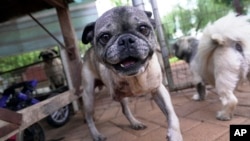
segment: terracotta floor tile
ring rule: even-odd
[[[104,111],[98,120],[102,122],[102,121],[106,121],[116,117],[120,108],[121,107],[118,107],[114,106],[116,107],[111,107],[107,109],[104,110]]]
[[[139,137],[135,140],[130,140],[133,141],[165,141],[166,139],[167,134],[167,130],[164,128],[159,128],[149,133],[144,136]]]
[[[131,141],[136,139],[137,137],[136,136],[125,131],[121,132],[120,132],[114,135],[109,137],[107,140],[108,141]]]
[[[185,141],[213,141],[224,134],[225,133],[229,131],[227,127],[225,127],[217,125],[206,123],[202,123],[197,126],[193,128],[191,129],[193,130],[189,130],[183,133],[183,137]]]
[[[184,105],[189,102],[190,102],[190,98],[186,96],[182,95],[180,95],[172,97],[172,102],[174,106],[180,106]]]
[[[144,112],[138,113],[138,117],[146,119],[151,122],[159,125],[160,126],[167,127],[167,120],[165,116],[159,108],[158,107],[153,110],[146,112]]]
[[[176,107],[175,106],[175,110],[178,116],[183,117],[184,117],[200,109],[201,109],[209,104],[208,102],[204,101],[192,101],[194,102],[190,102],[184,105],[183,105]]]
[[[217,113],[210,111],[202,110],[198,110],[200,111],[197,111],[187,116],[187,118],[188,118],[199,121],[204,122],[206,122],[220,125],[224,126],[229,127],[230,124],[241,123],[246,120],[246,118],[237,116],[235,116],[232,120],[228,121],[221,121],[216,119],[216,115],[215,114]]]
[[[229,141],[229,133],[228,132],[224,134],[223,135],[216,139],[214,140],[217,141]]]
[[[146,100],[148,101],[143,101],[136,103],[135,111],[136,113],[139,112],[144,111],[148,111],[153,110],[153,105],[154,101],[152,100]]]
[[[126,131],[137,136],[142,136],[149,133],[150,132],[160,127],[159,125],[149,122],[143,119],[138,118],[138,120],[145,124],[147,127],[146,129],[142,130],[136,130],[132,129],[130,125],[124,117],[122,117],[112,120],[113,123],[120,128],[121,128]]]
[[[196,120],[185,118],[179,118],[180,122],[180,126],[181,130],[183,133],[189,130],[193,130],[191,129],[197,126],[203,122],[201,122]]]
[[[235,111],[236,116],[230,121],[220,121],[216,119],[216,113],[221,107],[221,103],[218,96],[215,92],[215,89],[209,86],[208,89],[208,95],[205,101],[201,101],[199,102],[192,100],[192,96],[196,91],[194,88],[186,89],[170,93],[174,108],[180,121],[181,131],[183,134],[184,141],[229,141],[229,124],[250,124],[250,101],[249,103],[250,95],[246,92],[236,92],[236,95],[239,99],[239,103]],[[102,89],[97,96],[95,111],[95,116],[97,128],[100,132],[108,138],[107,141],[165,141],[168,123],[167,124],[166,118],[157,105],[152,99],[150,95],[143,96],[129,99],[129,105],[134,116],[149,127],[144,130],[136,131],[130,128],[130,124],[123,114],[121,108],[120,103],[113,101],[108,94],[101,94],[107,91]],[[63,141],[92,141],[87,125],[83,121],[83,116],[80,111],[72,116],[69,122],[65,126],[58,128],[50,127],[44,120],[41,122],[45,129],[47,141],[64,137]]]
[[[102,123],[97,125],[97,129],[101,132],[100,133],[109,138],[110,137],[115,135],[122,131],[122,129],[118,127],[114,124],[110,122],[104,122]]]
[[[235,112],[236,115],[247,117],[250,117],[250,113],[249,110],[250,112],[250,107],[246,106],[237,106]]]

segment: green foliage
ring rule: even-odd
[[[87,49],[91,47],[91,45],[89,44],[86,45],[84,44],[80,41],[78,42],[79,46],[80,54],[84,54],[87,50]]]
[[[33,51],[35,52],[31,52],[17,55],[13,56],[11,56],[0,58],[0,72],[3,72],[11,70],[17,68],[27,65],[31,64],[35,62],[39,61],[39,58],[38,58],[40,51]]]
[[[116,7],[117,6],[130,5],[131,5],[130,2],[130,0],[110,0],[112,4],[113,3]]]
[[[167,15],[162,19],[164,27],[166,31],[165,35],[170,39],[173,39],[175,34],[178,30],[180,31],[185,35],[189,35],[193,32],[197,33],[198,32],[202,30],[209,22],[212,22],[225,15],[231,10],[232,12],[232,7],[230,7],[224,4],[213,2],[216,0],[197,0],[196,2],[196,6],[192,7],[193,8],[187,7],[183,7],[179,5],[178,5],[174,7],[172,12]],[[189,2],[193,2],[191,1],[189,0]]]
[[[177,57],[172,57],[170,58],[169,59],[169,63],[172,64],[177,62],[180,61]]]
[[[35,51],[22,54],[15,55],[13,56],[9,56],[1,58],[0,59],[0,73],[3,72],[4,72],[18,68],[28,65],[33,64],[33,63],[41,61],[38,57],[41,51],[39,50],[40,51]],[[81,54],[84,54],[86,50],[90,47],[90,44],[86,45],[82,44],[81,40],[80,42],[79,40],[79,49]],[[58,47],[55,46],[55,50],[58,50]]]

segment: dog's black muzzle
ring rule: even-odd
[[[153,54],[153,50],[146,46],[141,45],[135,41],[137,39],[132,36],[128,35],[124,35],[118,40],[117,45],[118,46],[117,48],[119,56],[118,60],[117,62],[119,63],[112,64],[113,67],[116,71],[126,75],[133,75],[137,74],[141,67],[144,67],[146,62],[151,58]]]
[[[47,62],[52,60],[54,58],[53,54],[45,54],[41,56],[43,61]]]

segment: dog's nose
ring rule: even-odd
[[[118,40],[118,44],[119,46],[132,47],[134,45],[135,41],[136,40],[132,37],[128,35],[126,35],[122,37]]]

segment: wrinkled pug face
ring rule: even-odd
[[[85,28],[83,32],[82,39],[83,43],[87,43],[91,42],[94,48],[96,56],[102,64],[111,69],[116,73],[121,75],[130,76],[138,74],[145,71],[146,67],[147,69],[148,62],[151,58],[157,45],[154,30],[154,20],[149,18],[153,15],[149,12],[142,11],[134,7],[123,7],[117,7],[110,10],[105,13],[95,22],[88,24]]]
[[[49,50],[42,51],[39,56],[39,60],[41,57],[43,61],[49,63],[47,62],[51,62],[54,58],[55,57],[57,56],[57,51],[53,49],[49,49]]]
[[[144,72],[147,67],[148,63],[152,56],[156,47],[156,38],[154,33],[154,29],[152,24],[154,20],[150,19],[151,13],[143,11],[133,7],[118,7],[110,10],[105,13],[96,21],[94,26],[93,45],[97,56],[100,60],[104,64],[118,74],[123,75],[129,76],[138,74]]]

